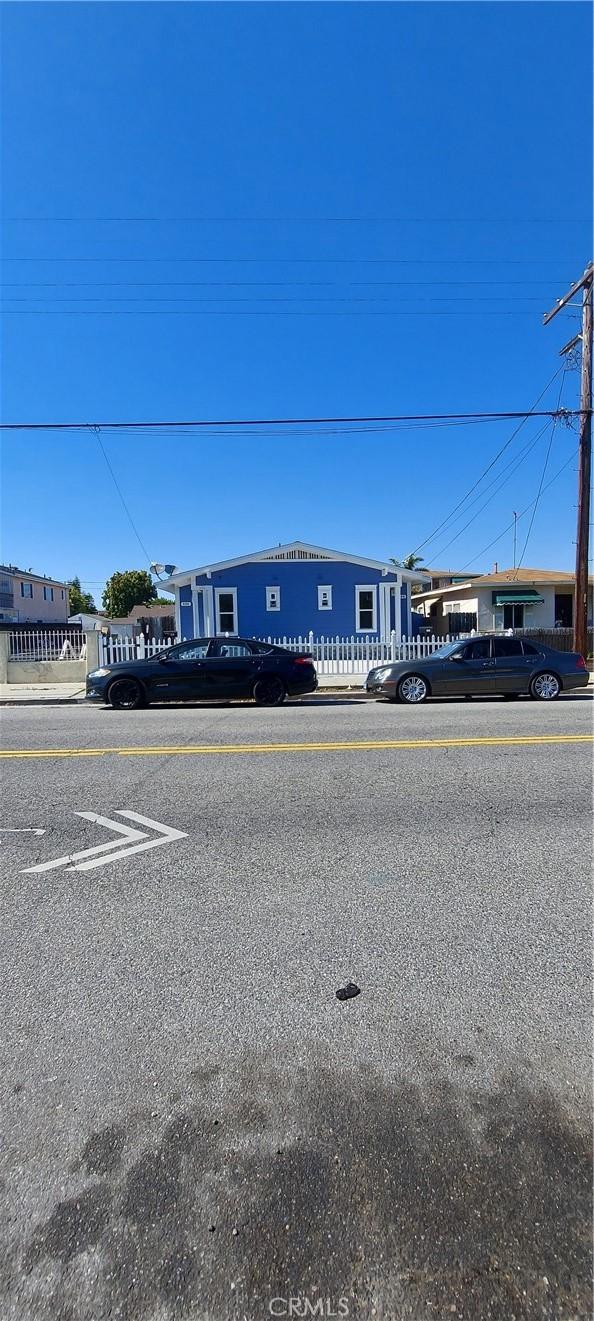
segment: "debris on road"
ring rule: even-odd
[[[336,996],[339,1001],[344,1001],[356,997],[361,993],[361,989],[354,982],[348,982],[344,987],[340,988],[336,991]]]

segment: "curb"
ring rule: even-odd
[[[52,706],[61,705],[69,705],[84,704],[85,698],[42,697],[44,698],[34,698],[0,699],[0,707],[8,707],[37,706],[48,705]]]

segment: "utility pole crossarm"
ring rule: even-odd
[[[543,316],[543,324],[547,325],[556,315],[572,298],[572,297],[593,280],[594,276],[594,263],[590,263],[584,272],[582,276],[558,302],[554,308]]]

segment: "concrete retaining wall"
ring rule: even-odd
[[[86,674],[86,666],[85,661],[26,661],[22,662],[8,661],[6,666],[7,674],[6,682],[10,684],[25,684],[72,683],[79,682],[84,683]]]
[[[0,683],[27,685],[63,683],[67,684],[84,683],[87,673],[99,666],[99,634],[95,631],[85,631],[86,649],[86,660],[74,661],[55,660],[51,661],[10,661],[9,631],[0,631]]]

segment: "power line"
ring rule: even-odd
[[[284,257],[176,256],[122,256],[73,256],[3,255],[2,261],[35,262],[80,262],[90,263],[109,262],[132,263],[170,263],[255,264],[259,265],[276,264],[347,264],[447,266],[507,266],[547,266],[558,267],[565,263],[559,258],[524,259],[498,258],[463,259],[459,258],[429,259],[423,256],[416,258],[368,257]]]
[[[62,308],[55,310],[50,308],[30,309],[19,309],[3,308],[3,316],[85,316],[89,317],[106,316],[133,316],[156,317],[170,316],[235,318],[248,317],[348,317],[352,318],[361,317],[375,318],[388,317],[427,317],[427,311],[392,309],[372,311],[362,309],[352,310],[345,309],[324,311],[311,309],[303,310],[253,310],[225,312],[217,308],[205,310],[171,308],[155,309],[140,308],[134,309],[124,308],[118,309],[92,308],[82,309]],[[476,313],[482,317],[533,317],[533,312],[528,310],[488,310]],[[432,317],[466,317],[468,310],[433,309]]]
[[[414,548],[411,554],[416,554],[433,540],[441,530],[445,528],[451,521],[456,512],[465,504],[468,498],[477,488],[505,451],[512,443],[525,423],[529,416],[545,416],[545,414],[536,411],[537,406],[557,378],[564,369],[562,364],[555,372],[535,401],[533,407],[524,414],[516,414],[522,419],[511,435],[495,455],[473,484],[445,518],[424,541]]]
[[[124,496],[118,482],[114,471],[104,447],[98,428],[93,428],[97,437],[97,440],[106,464],[131,527],[149,566],[151,563],[151,558],[139,534]]]
[[[475,555],[461,567],[461,572],[472,564],[496,544],[513,528],[514,524],[513,519],[504,529]],[[569,458],[542,489],[541,496],[548,489],[575,459],[578,452],[576,448]],[[533,501],[517,516],[518,522],[531,509],[535,501]]]
[[[250,295],[236,298],[184,298],[172,295],[168,296],[146,297],[138,298],[130,296],[124,298],[114,297],[54,297],[50,304],[65,303],[136,303],[212,303],[225,305],[239,303],[333,303],[382,303],[394,301],[395,295],[390,298],[355,296],[343,297],[331,296],[330,298]],[[457,297],[445,295],[440,297],[418,298],[401,298],[398,302],[414,304],[455,303],[474,304],[488,302],[492,303],[497,302],[509,306],[510,300],[508,296],[502,297],[495,295]],[[29,295],[23,297],[10,295],[9,302],[27,303],[44,301],[44,294],[36,298]],[[535,296],[527,295],[516,297],[516,301],[542,304],[542,298]]]
[[[478,511],[452,540],[440,551],[430,557],[439,560],[441,555],[464,530],[473,522],[518,469],[536,446],[550,424],[548,419],[535,435],[531,437],[523,448],[509,460],[490,482],[470,500],[463,511],[449,520],[450,527],[466,515],[471,508],[493,487],[497,487],[492,496],[482,504]],[[509,471],[509,476],[502,480],[503,474]]]
[[[1,422],[1,430],[38,430],[85,431],[99,429],[127,430],[182,427],[197,428],[290,426],[295,425],[368,423],[464,421],[479,422],[524,419],[531,417],[553,418],[557,415],[554,410],[537,411],[535,407],[525,411],[481,411],[437,414],[326,416],[260,418],[256,419],[195,419],[189,420],[73,422]],[[561,410],[564,416],[577,416],[580,410]],[[514,437],[510,438],[498,453],[502,452]],[[552,380],[556,377],[563,368],[559,368]],[[540,401],[548,386],[536,402]],[[486,470],[493,466],[495,458]]]
[[[532,513],[532,515],[523,548],[517,566],[515,575],[517,580],[517,573],[522,564],[534,522],[542,491],[555,433],[558,418],[555,418],[551,428],[551,434],[545,457],[539,486]],[[559,407],[567,370],[565,365],[558,396],[557,407]]]
[[[442,224],[447,223],[482,224],[582,224],[591,223],[591,218],[521,217],[481,217],[363,216],[212,216],[56,216],[5,216],[3,223],[235,223],[270,223],[274,224],[293,223],[402,223]]]
[[[171,280],[117,281],[23,281],[3,282],[3,288],[30,288],[34,287],[51,288],[129,288],[180,287],[184,288],[223,287],[236,288],[259,287],[303,287],[338,288],[405,287],[418,288],[418,280],[344,281],[287,280],[277,281],[261,279],[254,281],[228,280],[182,281]],[[446,281],[432,280],[432,287],[481,287],[492,286],[500,288],[504,285],[510,287],[534,287],[551,281],[543,279],[534,281],[502,280],[464,280]]]
[[[435,557],[438,562],[449,547],[460,538],[467,529],[482,513],[512,477],[527,455],[525,452],[520,459],[516,463],[509,475],[501,481],[497,487],[459,531],[436,553]],[[548,421],[540,430],[534,438],[534,443],[530,447],[530,451],[548,428],[550,424]]]

